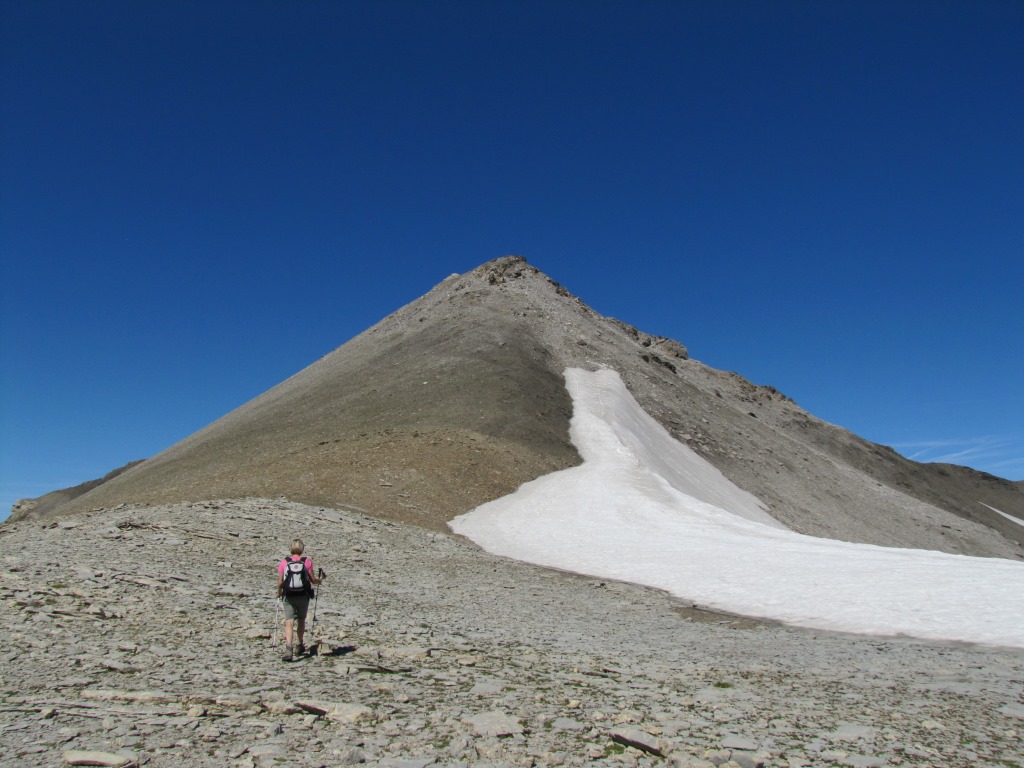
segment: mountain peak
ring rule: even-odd
[[[621,321],[602,316],[518,255],[491,260],[468,272],[449,276],[427,293],[275,387],[165,451],[58,508],[58,515],[121,503],[170,503],[220,498],[283,497],[302,503],[353,509],[442,531],[453,517],[515,490],[524,482],[580,463],[568,436],[572,405],[563,375],[567,368],[616,370],[638,403],[674,437],[702,455],[738,486],[757,497],[775,518],[794,531],[850,541],[1009,557],[1023,555],[1024,529],[991,509],[1024,518],[1024,494],[1011,483],[968,470],[949,472],[918,464],[813,417],[781,393],[692,360],[681,342],[641,331]]]

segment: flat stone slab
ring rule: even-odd
[[[551,725],[554,730],[565,731],[579,731],[587,729],[588,725],[575,719],[564,717],[558,717],[552,721]]]
[[[133,758],[121,754],[96,751],[70,750],[63,753],[62,757],[65,764],[75,766],[105,766],[109,768],[127,768],[138,764]]]
[[[472,728],[475,735],[486,737],[491,736],[501,738],[523,733],[523,728],[518,720],[500,711],[490,711],[475,715],[465,720]]]
[[[616,743],[633,748],[660,757],[666,757],[664,746],[659,738],[636,728],[618,728],[609,733],[610,738]]]
[[[723,748],[750,751],[758,750],[759,746],[758,743],[748,738],[739,735],[731,734],[723,737],[721,744]]]
[[[337,704],[334,702],[311,699],[303,699],[294,702],[295,706],[302,710],[315,715],[324,716]]]
[[[306,699],[295,701],[294,705],[298,708],[312,714],[325,717],[332,721],[345,724],[352,724],[373,718],[373,710],[366,706],[355,703],[326,701],[322,700]]]
[[[876,732],[874,727],[850,723],[841,723],[834,733],[829,734],[828,738],[834,741],[852,741],[873,738]]]
[[[354,724],[359,722],[373,719],[373,711],[368,707],[363,705],[352,703],[342,703],[334,706],[326,715],[327,719],[336,722],[344,724]]]

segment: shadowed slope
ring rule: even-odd
[[[651,335],[596,313],[519,257],[506,257],[447,279],[428,293],[286,381],[166,451],[61,508],[61,514],[123,502],[167,502],[253,496],[285,496],[304,503],[361,508],[373,514],[440,529],[454,516],[514,490],[523,482],[580,461],[567,436],[571,405],[561,373],[568,367],[614,367],[641,406],[677,438],[701,453],[735,483],[759,498],[774,517],[795,531],[842,540],[971,554],[1021,557],[1024,530],[981,504],[1024,519],[1024,494],[1014,484],[970,470],[918,464],[811,416],[779,392],[691,360],[680,343]]]

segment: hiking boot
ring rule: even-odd
[[[299,643],[296,648],[296,655],[300,656],[305,655],[306,649],[303,643]]]
[[[293,650],[289,647],[286,652],[282,659],[284,661],[289,662],[293,661]]]

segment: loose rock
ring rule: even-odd
[[[552,766],[810,768],[822,765],[970,768],[1022,764],[1019,733],[1024,710],[1024,654],[1015,651],[830,635],[753,622],[740,623],[684,606],[661,592],[561,573],[491,556],[458,539],[349,512],[257,499],[101,511],[83,515],[78,526],[41,528],[26,522],[0,525],[6,569],[0,569],[0,627],[12,650],[1,657],[0,732],[4,763],[21,768],[51,768],[75,754],[102,753],[122,762],[129,753],[143,768],[253,768],[289,762],[299,768],[330,765]],[[292,664],[282,663],[273,567],[297,534],[330,575],[320,595],[316,624],[307,628],[306,646],[318,651]],[[212,570],[220,584],[192,577],[194,563],[232,563]]]

